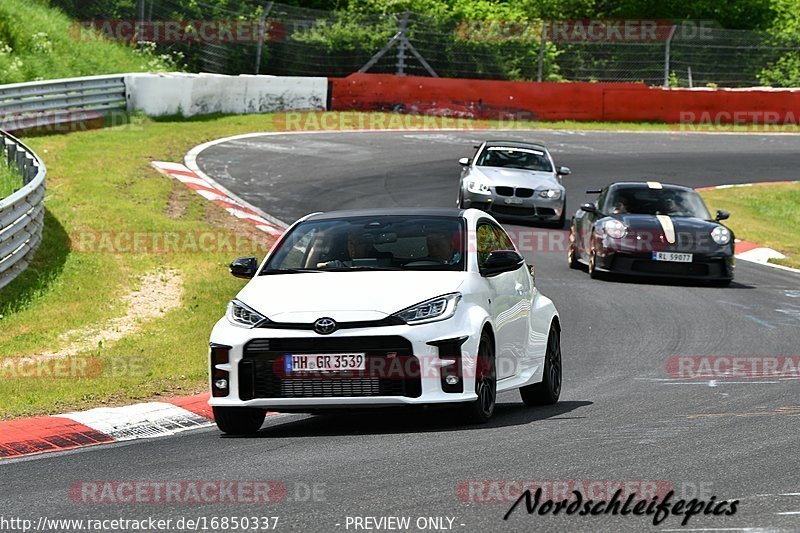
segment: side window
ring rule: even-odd
[[[500,227],[495,226],[493,227],[495,234],[496,238],[497,250],[516,250],[513,242],[506,232]]]
[[[604,188],[600,194],[597,201],[597,206],[600,210],[604,209],[609,189],[608,188]]]
[[[478,263],[479,267],[483,266],[490,252],[496,249],[496,234],[493,227],[488,223],[479,223],[477,227],[477,245]]]

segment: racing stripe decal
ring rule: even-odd
[[[658,219],[662,227],[666,239],[669,244],[674,244],[676,240],[674,226],[670,217],[665,215],[657,215],[657,219]]]

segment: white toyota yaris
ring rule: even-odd
[[[227,434],[248,434],[260,430],[267,409],[286,412],[316,412],[324,409],[429,404],[458,404],[470,421],[484,422],[493,415],[497,392],[519,389],[525,405],[557,403],[562,379],[559,316],[551,300],[537,290],[533,274],[505,231],[490,215],[475,209],[394,209],[319,213],[306,216],[288,228],[259,267],[256,258],[241,258],[230,265],[233,275],[250,279],[212,330],[210,341],[211,404],[218,427]]]

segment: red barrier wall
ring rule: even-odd
[[[331,110],[389,111],[469,117],[482,119],[495,118],[546,120],[609,121],[726,124],[797,124],[800,119],[800,90],[750,89],[666,89],[649,87],[642,84],[614,83],[545,83],[393,76],[380,74],[355,74],[345,78],[331,80]]]

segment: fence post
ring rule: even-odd
[[[537,81],[542,83],[543,74],[543,70],[544,50],[546,42],[546,28],[547,22],[542,20],[542,27],[538,60],[537,77]]]
[[[405,10],[399,22],[399,30],[398,32],[401,36],[398,42],[397,60],[396,69],[396,75],[401,76],[405,76],[405,59],[406,43],[407,39],[406,34],[409,15],[409,11]]]
[[[672,25],[668,36],[666,42],[665,48],[664,71],[664,76],[663,87],[668,89],[669,85],[670,61],[670,53],[671,43],[675,33],[677,27],[676,25]]]
[[[265,22],[266,18],[273,6],[273,1],[268,2],[260,17],[258,33],[258,40],[256,54],[255,74],[259,76],[262,57],[262,53],[265,37]]]

